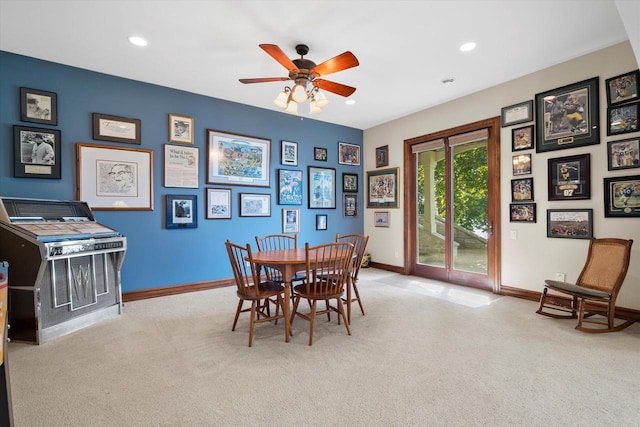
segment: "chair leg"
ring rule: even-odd
[[[232,331],[234,331],[241,311],[244,300],[242,299],[240,299],[238,303],[237,309],[234,320],[232,328]]]
[[[343,305],[340,297],[337,298],[337,303],[339,314],[343,318],[346,329],[347,329],[348,335],[351,335],[349,323],[344,309],[344,305]]]
[[[539,304],[539,307],[537,311],[538,314],[541,314],[543,309],[547,294],[548,290],[549,289],[545,287],[542,292]]]
[[[353,284],[353,290],[354,292],[363,316],[365,315],[365,314],[359,293],[358,289],[355,282]]]
[[[250,347],[252,346],[252,342],[254,326],[256,314],[256,306],[259,302],[255,300],[252,300],[251,310],[250,314],[251,316],[250,320],[249,335],[249,342],[248,346]]]
[[[312,303],[311,310],[310,318],[309,345],[310,346],[312,345],[314,326],[314,325],[316,314],[316,308],[317,300],[314,299]]]

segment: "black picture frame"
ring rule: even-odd
[[[61,131],[56,129],[52,129],[29,127],[14,125],[14,177],[23,178],[61,179]],[[51,149],[43,145],[41,149],[36,149],[37,141],[43,141],[38,144],[47,144]]]
[[[593,209],[547,209],[547,237],[552,238],[590,239],[593,238]]]
[[[536,105],[536,153],[600,144],[599,110],[599,77],[589,79],[543,92],[535,95]]]
[[[530,153],[520,154],[512,156],[512,168],[514,176],[527,175],[532,173],[532,157]]]
[[[353,193],[343,193],[343,216],[347,218],[354,218],[358,216],[358,198],[357,194]]]
[[[512,152],[527,150],[535,148],[535,140],[534,125],[529,125],[527,126],[512,129]]]
[[[308,209],[336,209],[336,168],[327,168],[308,166]]]
[[[400,181],[399,168],[391,168],[369,171],[366,172],[367,180],[367,208],[399,208],[399,193]]]
[[[533,121],[533,100],[528,100],[523,102],[505,107],[501,108],[501,127],[506,127],[522,123]]]
[[[603,178],[604,190],[604,217],[640,217],[640,175],[629,176],[609,177]]]
[[[141,145],[141,120],[132,118],[109,115],[98,113],[92,113],[93,133],[93,139],[115,142],[120,142]]]
[[[343,192],[358,192],[358,174],[344,173],[342,175],[343,179],[342,182],[342,186]]]
[[[166,229],[197,228],[197,218],[198,214],[197,205],[197,196],[193,195],[166,195]]]
[[[376,150],[376,168],[383,167],[385,167],[389,165],[389,147],[390,146],[386,145],[385,146],[377,147]]]
[[[638,115],[640,111],[640,102],[631,103],[607,108],[607,135],[609,136],[630,133],[639,131],[638,124]]]
[[[548,201],[567,200],[579,200],[590,199],[590,154],[577,155],[548,159]]]
[[[523,178],[515,179],[511,180],[511,186],[512,202],[534,202],[534,182],[532,177],[527,178]]]
[[[314,147],[314,160],[317,161],[327,161],[328,155],[328,151],[326,148],[318,147]]]
[[[271,194],[243,193],[239,193],[239,217],[271,217]]]
[[[361,162],[361,147],[358,145],[345,142],[338,142],[338,163],[342,165],[360,166]]]
[[[607,96],[607,102],[609,106],[612,106],[621,104],[639,99],[639,90],[638,86],[640,79],[640,70],[636,69],[636,70],[625,73],[605,80],[605,84]]]
[[[57,104],[57,94],[53,92],[36,89],[20,87],[20,120],[24,122],[29,122],[56,126],[58,121]]]
[[[278,190],[278,205],[302,205],[303,201],[303,170],[278,169],[277,174]]]
[[[320,231],[325,230],[327,230],[327,224],[328,220],[326,214],[317,214],[316,217],[316,230]]]
[[[206,202],[207,204],[205,218],[207,220],[228,219],[232,219],[232,206],[231,204],[232,190],[223,188],[206,188]]]
[[[536,203],[513,203],[509,205],[510,213],[510,222],[532,223],[536,223]]]
[[[281,140],[281,165],[298,166],[298,146],[297,142]]]
[[[608,171],[627,169],[640,168],[640,137],[620,140],[610,141],[607,142]]]

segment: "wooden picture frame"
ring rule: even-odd
[[[567,200],[579,200],[590,199],[590,154],[583,154],[579,155],[548,159],[548,201]]]
[[[141,120],[137,119],[109,115],[98,113],[92,113],[93,125],[93,139],[115,142],[120,142],[141,145]]]
[[[24,122],[29,122],[57,126],[57,94],[53,92],[36,89],[20,87],[20,120]]]
[[[533,149],[535,146],[535,140],[534,125],[529,125],[522,127],[512,129],[512,152]]]
[[[383,167],[385,167],[389,165],[389,147],[390,146],[386,145],[385,146],[377,147],[376,150],[376,168]]]
[[[271,194],[240,193],[239,194],[239,213],[240,217],[271,217]]]
[[[640,217],[640,175],[629,176],[609,177],[603,179],[604,187],[604,217]]]
[[[600,144],[599,109],[599,77],[589,79],[540,93],[535,95],[536,103],[536,152],[543,152]]]
[[[640,168],[640,138],[632,138],[628,139],[609,141],[607,143],[608,171],[627,169]]]
[[[532,157],[530,153],[525,154],[519,154],[512,157],[512,163],[513,175],[515,176],[531,174],[532,172]]]
[[[617,105],[632,101],[639,99],[639,90],[640,72],[637,68],[636,70],[619,75],[605,80],[605,84],[607,96],[607,102],[609,106]]]
[[[300,210],[297,208],[282,208],[282,233],[298,233],[300,230]]]
[[[77,181],[78,185],[77,200],[86,201],[93,210],[153,210],[153,150],[140,149],[78,143],[76,147],[78,164],[77,173]]]
[[[372,171],[367,171],[367,208],[380,207],[399,208],[399,185],[400,187],[398,168],[391,168]]]
[[[165,195],[166,205],[165,214],[167,230],[168,229],[197,228],[197,196],[193,195]]]
[[[303,201],[303,171],[301,170],[278,169],[277,173],[278,181],[278,205],[302,205]]]
[[[521,178],[517,179],[511,180],[511,186],[512,202],[534,202],[534,185],[533,178]]]
[[[172,142],[188,144],[194,144],[194,117],[174,114],[169,114],[168,118],[169,122],[169,141]]]
[[[270,163],[271,139],[261,138],[207,129],[207,184],[235,185],[265,187],[270,187]]]
[[[547,209],[547,237],[552,238],[590,239],[593,237],[593,209]]]
[[[199,188],[199,148],[195,147],[180,146],[169,144],[164,144],[164,187],[171,188]]]
[[[356,166],[360,166],[361,162],[361,149],[359,145],[352,144],[344,142],[338,142],[338,154],[339,164]]]
[[[343,216],[349,218],[354,218],[358,216],[358,198],[357,194],[353,193],[343,193]]]
[[[335,168],[325,168],[310,166],[308,166],[308,209],[336,209],[336,185],[335,180],[336,172]]]
[[[232,212],[231,197],[232,193],[231,189],[217,188],[206,188],[206,200],[207,206],[205,219],[232,219]]]
[[[52,129],[38,128],[13,125],[14,137],[14,177],[21,178],[32,178],[61,179],[61,131]]]
[[[377,227],[382,227],[386,228],[390,227],[390,211],[375,211],[374,214],[374,226]]]
[[[536,223],[536,203],[513,203],[509,205],[510,213],[510,222]]]
[[[317,214],[316,217],[316,230],[320,231],[327,230],[328,226],[328,219],[326,214]]]
[[[504,107],[501,110],[501,127],[506,127],[526,122],[533,121],[533,100],[528,100],[523,102]]]
[[[343,179],[342,180],[342,186],[343,192],[353,192],[358,193],[358,174],[344,173],[342,175]]]
[[[640,130],[638,127],[638,115],[640,111],[640,102],[631,103],[607,108],[607,135],[610,136],[636,132]]]
[[[298,166],[298,144],[295,142],[281,140],[281,164],[283,165]]]
[[[327,161],[328,157],[328,153],[326,148],[318,147],[314,147],[314,160],[317,161]]]

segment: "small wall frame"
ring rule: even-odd
[[[166,195],[166,229],[192,228],[197,228],[197,196],[193,195]]]

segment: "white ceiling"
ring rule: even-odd
[[[263,108],[281,111],[272,101],[285,84],[279,82],[244,85],[238,82],[239,78],[288,76],[287,70],[257,46],[262,43],[276,44],[292,59],[297,58],[294,45],[303,43],[311,47],[307,57],[318,64],[349,49],[359,60],[361,66],[329,75],[325,79],[357,87],[357,91],[350,97],[358,102],[351,106],[345,105],[343,97],[328,93],[329,105],[310,118],[361,129],[365,129],[504,82],[629,39],[625,24],[630,30],[632,46],[638,48],[633,39],[640,16],[621,18],[618,11],[624,8],[634,14],[639,11],[637,0],[402,0],[388,1],[342,0],[250,1],[232,0],[0,0],[0,49],[6,51]],[[141,35],[150,42],[146,48],[135,47],[126,40],[131,35]],[[479,46],[472,52],[462,53],[457,48],[466,41],[475,41]],[[308,104],[300,107],[302,117],[307,116]],[[454,83],[445,85],[440,82],[446,78],[455,78]]]

